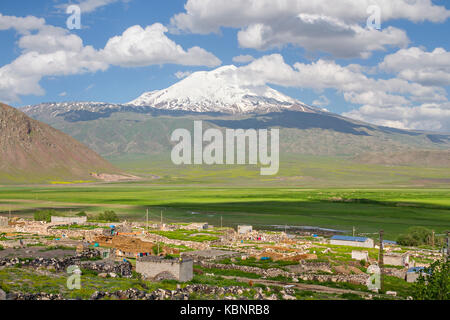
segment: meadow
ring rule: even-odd
[[[13,215],[31,216],[35,210],[51,208],[74,213],[82,210],[92,214],[112,209],[124,219],[145,221],[146,209],[149,209],[150,220],[159,222],[162,214],[165,222],[207,222],[216,226],[224,225],[234,227],[239,224],[250,224],[256,227],[269,229],[274,225],[309,226],[337,229],[350,233],[354,226],[358,234],[373,235],[383,228],[387,239],[395,240],[400,233],[405,232],[410,226],[422,226],[435,230],[438,234],[450,229],[450,189],[320,189],[253,187],[176,186],[128,183],[124,184],[18,187],[0,188],[0,215],[7,215],[10,209]]]

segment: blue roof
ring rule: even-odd
[[[331,240],[336,240],[351,241],[364,242],[369,238],[363,237],[355,237],[349,236],[335,235],[331,237]]]
[[[383,243],[390,244],[397,244],[397,242],[395,241],[387,240],[383,240]]]
[[[413,267],[407,270],[409,271],[406,272],[411,273],[415,273],[424,272],[426,268],[422,267]]]

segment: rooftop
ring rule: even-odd
[[[349,241],[364,242],[369,239],[365,237],[357,237],[349,236],[335,235],[331,237],[331,240],[336,240]]]

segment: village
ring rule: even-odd
[[[379,240],[361,236],[325,235],[305,231],[301,234],[279,231],[255,230],[251,225],[241,225],[236,228],[211,226],[206,223],[118,222],[91,222],[84,216],[52,216],[50,222],[38,221],[15,217],[0,217],[0,300],[61,300],[77,296],[77,290],[85,290],[85,278],[91,282],[100,281],[91,291],[84,292],[82,298],[91,300],[112,299],[166,300],[213,299],[289,300],[306,299],[412,299],[408,290],[430,264],[449,253],[438,248],[427,248],[403,247],[393,241],[383,240],[380,247]],[[52,277],[65,282],[70,268],[78,270],[80,288],[61,289],[35,292],[31,288],[27,293],[12,284],[25,272],[29,275],[35,273],[42,277]],[[115,290],[111,285],[121,281],[121,290]],[[138,282],[141,289],[133,287]]]

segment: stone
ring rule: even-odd
[[[7,298],[5,291],[4,292],[1,288],[0,291],[0,301],[5,300],[6,300],[6,296]]]

